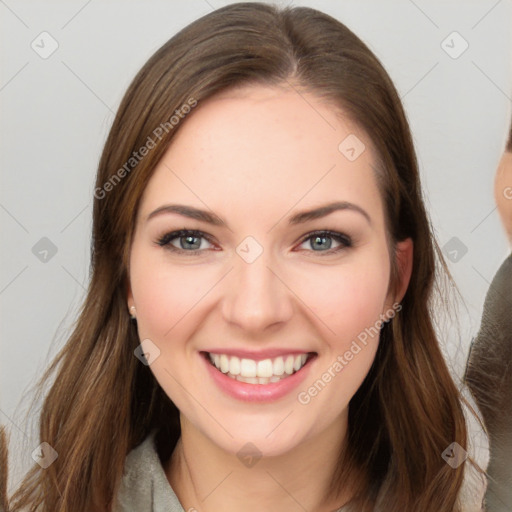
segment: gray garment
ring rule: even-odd
[[[126,459],[121,485],[114,508],[112,512],[185,512],[167,478],[154,444],[155,429],[143,442],[129,453]]]
[[[185,512],[168,481],[154,444],[155,429],[143,442],[129,453],[126,459],[120,490],[112,512]],[[346,506],[336,512],[347,512]]]
[[[154,444],[155,429],[143,442],[129,453],[126,460],[121,486],[112,512],[185,512],[168,481]],[[460,497],[464,512],[477,512],[481,510],[478,504],[482,502],[483,494],[485,490],[485,483],[470,471],[465,474],[465,483],[460,493]],[[343,506],[335,512],[349,512],[348,506]],[[487,461],[478,460],[485,470]],[[186,512],[193,512],[193,508]]]
[[[494,277],[486,295],[480,329],[472,345],[468,362],[466,381],[478,404],[489,434],[490,448],[490,461],[488,467],[488,486],[486,496],[487,512],[507,512],[512,510],[512,302],[512,254],[505,259]]]

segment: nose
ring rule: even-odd
[[[225,289],[222,308],[224,320],[244,331],[246,335],[249,333],[257,335],[278,324],[284,325],[293,316],[293,283],[287,283],[282,269],[271,256],[269,251],[263,250],[262,254],[252,262],[241,257],[238,254],[234,255],[234,268],[224,283]]]

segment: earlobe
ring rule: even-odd
[[[396,294],[394,300],[399,303],[401,302],[407,290],[411,277],[413,265],[413,252],[414,246],[412,238],[408,238],[402,241],[401,241],[396,244],[396,258],[398,270],[398,282],[396,288]]]

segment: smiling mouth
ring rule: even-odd
[[[257,361],[249,358],[241,358],[224,354],[214,354],[207,352],[201,352],[201,355],[213,366],[220,372],[233,379],[243,382],[253,384],[266,384],[278,382],[287,378],[300,370],[317,356],[317,352],[311,352],[294,355],[286,355]]]

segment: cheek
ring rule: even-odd
[[[320,425],[326,425],[333,421],[346,408],[366,377],[374,360],[379,343],[381,323],[388,284],[389,270],[381,263],[389,261],[383,257],[359,262],[357,265],[347,265],[346,269],[340,268],[328,275],[309,297],[312,307],[322,322],[316,322],[327,327],[322,328],[325,352],[326,356],[298,393],[297,399],[306,412],[318,415]]]
[[[310,309],[326,324],[326,336],[333,337],[337,343],[346,343],[348,338],[355,336],[367,327],[373,325],[383,311],[390,274],[388,263],[387,254],[379,252],[371,257],[361,257],[356,261],[334,267],[317,268],[305,273],[300,277],[301,287],[299,295]]]
[[[164,251],[142,251],[134,247],[131,257],[131,268],[130,279],[132,291],[137,310],[137,320],[140,336],[163,340],[166,334],[170,334],[173,330],[208,290],[204,273],[191,266],[177,266],[169,262]]]

